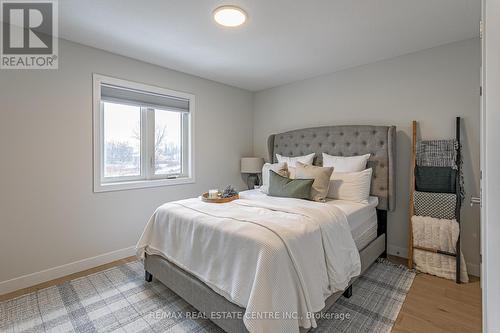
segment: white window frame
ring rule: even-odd
[[[195,96],[191,94],[111,77],[93,73],[93,164],[94,192],[102,192],[133,189],[164,186],[195,183],[194,162],[194,129],[195,107]],[[101,101],[101,84],[107,84],[186,99],[189,100],[189,112],[184,115],[181,121],[188,121],[188,133],[183,133],[183,142],[188,141],[187,147],[183,145],[181,154],[183,169],[183,174],[172,178],[166,175],[156,175],[151,171],[152,167],[146,165],[154,163],[154,146],[151,142],[154,138],[154,128],[148,128],[146,132],[142,131],[145,126],[153,127],[154,121],[147,121],[147,117],[154,117],[154,112],[141,112],[141,176],[109,178],[104,176],[103,164],[104,158],[103,128],[104,124],[103,118],[104,114]],[[146,106],[140,109],[147,109]]]

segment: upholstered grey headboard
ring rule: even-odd
[[[276,153],[285,156],[298,156],[316,153],[314,165],[322,165],[322,153],[338,156],[352,156],[370,153],[371,155],[367,166],[373,169],[371,189],[371,195],[379,197],[378,209],[392,211],[395,207],[395,164],[396,126],[347,125],[347,126],[328,126],[295,130],[283,133],[270,135],[268,141],[269,161],[276,162]]]

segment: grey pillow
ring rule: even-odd
[[[304,199],[310,200],[311,190],[314,179],[292,179],[282,176],[271,170],[270,169],[269,180],[269,188],[268,193],[270,196],[285,197]]]
[[[311,165],[307,165],[299,162],[296,162],[295,177],[297,179],[314,179],[312,186],[311,195],[311,199],[315,201],[324,202],[327,196],[329,188],[330,182],[330,178],[334,169],[333,167],[320,167]]]

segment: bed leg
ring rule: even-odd
[[[153,276],[150,272],[146,271],[145,272],[145,281],[147,282],[151,282],[153,278]]]
[[[350,298],[352,295],[352,285],[350,286],[343,292],[343,296],[346,298]]]
[[[379,256],[382,258],[387,258],[387,243],[388,239],[387,234],[387,211],[378,209],[376,210],[377,214],[377,237],[382,235],[385,234],[385,245],[384,252]]]

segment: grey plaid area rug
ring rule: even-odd
[[[178,296],[156,280],[150,283],[144,282],[144,272],[142,263],[135,261],[55,286],[0,303],[0,332],[187,332],[224,332],[213,323],[201,315],[196,317],[196,310]],[[349,299],[342,297],[325,313],[324,319],[318,320],[318,327],[311,332],[390,332],[414,278],[415,274],[402,267],[382,261],[376,263],[356,281],[353,287],[353,296]],[[192,315],[181,315],[188,313]]]

